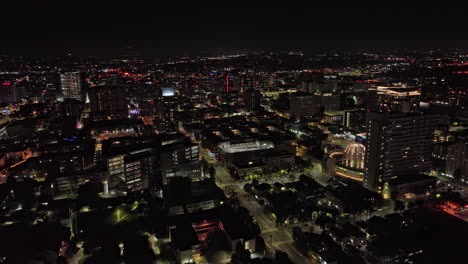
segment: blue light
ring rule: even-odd
[[[162,96],[165,97],[169,96],[173,96],[175,95],[175,91],[174,88],[162,88]]]

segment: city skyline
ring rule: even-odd
[[[273,4],[230,2],[215,3],[147,2],[44,1],[27,4],[11,2],[2,7],[0,51],[0,264],[401,264],[466,263],[468,227],[468,48],[467,23],[463,9],[444,5],[436,7],[384,7],[357,5],[326,6],[321,4],[292,2]]]

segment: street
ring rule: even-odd
[[[216,181],[219,187],[223,189],[227,193],[235,191],[242,206],[249,210],[255,220],[257,220],[261,230],[261,234],[265,241],[269,254],[273,255],[276,250],[282,251],[288,254],[289,258],[296,264],[300,264],[313,263],[298,252],[293,243],[292,234],[285,229],[277,227],[273,219],[266,215],[262,207],[253,199],[248,196],[243,189],[243,184],[235,181],[224,168],[217,166],[216,169]]]

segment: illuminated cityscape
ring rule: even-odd
[[[55,5],[47,2],[8,8],[0,20],[5,27],[0,45],[0,264],[312,264],[467,263],[468,215],[468,39],[466,16],[460,8],[425,8],[317,7],[309,4],[280,6],[251,4],[158,3],[156,8],[134,2],[125,6],[85,1]]]

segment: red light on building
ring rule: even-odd
[[[229,92],[230,91],[229,84],[230,75],[228,74],[226,77],[226,92]]]
[[[7,86],[11,85],[11,82],[4,82],[3,85]]]

